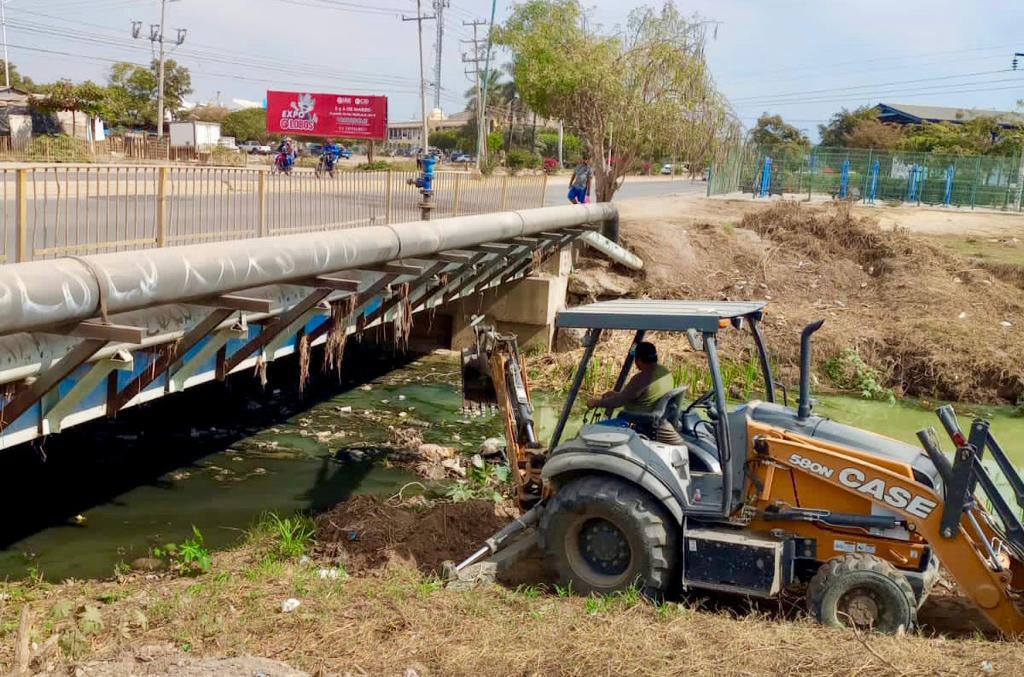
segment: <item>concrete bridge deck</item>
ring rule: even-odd
[[[486,307],[500,319],[543,333],[564,291],[564,278],[534,276],[544,261],[561,252],[590,227],[617,219],[613,204],[544,208],[415,222],[58,259],[0,266],[0,403],[0,450],[60,431],[64,428],[253,368],[258,375],[267,362],[299,352],[300,371],[309,368],[309,349],[323,344],[325,367],[335,366],[348,334],[377,329],[401,346],[410,340],[417,315],[446,313],[456,334],[470,313]],[[494,302],[511,289],[527,300]],[[460,308],[458,301],[473,298],[470,309]]]

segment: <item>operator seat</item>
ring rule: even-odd
[[[681,386],[670,391],[659,400],[650,412],[621,412],[620,417],[633,425],[637,433],[666,444],[683,444],[683,440],[678,433],[678,420],[682,410],[681,406],[684,396],[688,390],[688,386]]]

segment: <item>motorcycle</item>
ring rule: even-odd
[[[334,178],[335,166],[336,161],[331,163],[326,153],[320,155],[318,163],[315,170],[315,174],[317,178],[321,178],[325,174],[329,175],[332,179]]]
[[[285,152],[279,152],[276,157],[274,163],[273,168],[275,172],[282,173],[290,176],[294,164]]]

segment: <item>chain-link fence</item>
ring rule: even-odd
[[[975,156],[837,148],[815,148],[806,152],[776,151],[747,147],[736,149],[723,161],[714,166],[708,188],[708,195],[719,195],[737,192],[749,193],[756,197],[776,195],[806,196],[810,201],[815,196],[873,203],[904,203],[1021,210],[1021,158],[1017,156]]]

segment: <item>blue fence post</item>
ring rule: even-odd
[[[808,202],[812,201],[811,200],[814,187],[814,182],[817,162],[816,161],[817,157],[813,150],[810,157],[810,177],[808,195]]]
[[[944,206],[951,207],[952,190],[955,172],[954,166],[951,164],[947,167],[946,176],[944,200]]]
[[[908,175],[908,190],[906,200],[908,202],[913,202],[919,199],[919,194],[920,168],[916,163],[910,167]]]
[[[848,158],[843,163],[841,171],[841,179],[839,195],[840,199],[844,199],[848,196],[850,169],[850,162]]]
[[[877,195],[877,191],[880,169],[880,161],[876,159],[871,170],[871,180],[869,192],[870,200],[871,204],[875,202]]]
[[[772,159],[770,156],[766,156],[764,162],[759,197],[765,197],[769,195],[771,183],[772,165]]]

